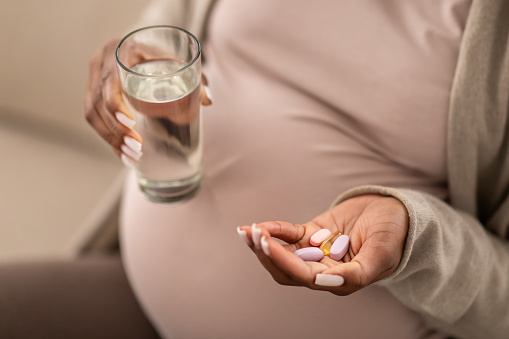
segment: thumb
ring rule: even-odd
[[[212,96],[210,90],[208,86],[208,80],[204,73],[202,73],[201,78],[201,103],[203,106],[207,106],[212,104]]]

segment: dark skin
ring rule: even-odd
[[[376,195],[362,195],[346,200],[305,224],[296,224],[277,221],[265,222],[255,226],[261,231],[261,241],[256,244],[253,241],[253,233],[257,232],[250,226],[244,226],[239,229],[246,232],[250,247],[265,268],[279,284],[293,286],[304,286],[311,289],[328,291],[337,295],[348,295],[388,276],[395,270],[401,260],[408,229],[408,214],[403,204],[395,198]],[[341,261],[336,261],[326,256],[319,262],[306,262],[292,253],[298,249],[310,246],[309,239],[315,232],[326,227],[334,233],[339,232],[349,235],[350,239],[349,251]],[[317,274],[333,275],[342,277],[344,281],[340,286],[324,286],[315,282]],[[271,237],[285,241],[288,245],[282,245]],[[265,252],[260,244],[265,242]]]
[[[142,143],[142,138],[136,131],[125,126],[116,119],[115,115],[118,111],[132,120],[133,116],[129,111],[123,100],[121,87],[117,71],[117,66],[115,58],[115,51],[120,39],[112,39],[98,52],[92,57],[89,63],[89,74],[86,87],[85,100],[85,116],[87,121],[106,142],[112,146],[114,152],[119,156],[122,154],[121,147],[124,143],[124,136],[128,136]],[[147,60],[161,58],[157,51],[153,49],[142,48],[139,46],[128,46],[130,58],[129,63],[133,65]],[[203,86],[207,84],[207,79],[202,75],[202,80],[201,101],[202,105],[210,105],[211,101],[207,96]]]

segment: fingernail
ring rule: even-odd
[[[344,279],[343,277],[338,275],[324,274],[317,274],[315,278],[315,284],[321,286],[328,286],[333,287],[342,286],[344,283]]]
[[[124,154],[122,154],[121,157],[121,159],[125,166],[131,168],[135,166],[134,162],[128,156]]]
[[[211,103],[213,102],[213,97],[211,93],[210,88],[206,85],[205,84],[204,88],[207,96]]]
[[[271,256],[270,253],[269,246],[267,240],[265,236],[264,235],[261,239],[261,247],[266,256]]]
[[[249,238],[247,236],[247,232],[245,231],[240,229],[240,227],[237,227],[237,232],[240,238],[248,245],[250,244]]]
[[[130,129],[132,129],[136,123],[136,122],[124,114],[120,112],[116,112],[115,115],[116,119],[122,124]]]
[[[140,142],[135,139],[128,136],[124,136],[124,140],[125,144],[135,152],[139,152],[138,153],[141,151],[142,145]]]
[[[252,238],[255,245],[255,247],[260,248],[261,233],[262,233],[261,229],[257,228],[255,223],[253,223],[252,226]]]
[[[121,148],[122,152],[131,158],[137,161],[139,161],[142,155],[142,152],[136,152],[132,150],[132,149],[125,145],[122,145]]]

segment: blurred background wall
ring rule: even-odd
[[[90,57],[111,38],[120,37],[133,28],[148,0],[45,0],[1,0],[0,5],[0,261],[28,260],[53,257],[66,258],[71,257],[82,239],[90,234],[111,205],[121,184],[123,167],[112,151],[88,125],[84,118],[83,99]]]

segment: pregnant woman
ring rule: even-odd
[[[166,338],[444,338],[449,337],[502,338],[509,332],[509,245],[507,237],[509,226],[509,119],[508,5],[504,1],[464,0],[427,1],[322,0],[318,1],[270,0],[246,1],[221,0],[217,1],[155,1],[140,24],[169,24],[181,26],[198,35],[203,45],[204,68],[213,105],[203,107],[204,145],[204,178],[200,190],[192,199],[174,204],[151,203],[141,194],[132,171],[125,180],[120,219],[121,260],[136,300],[158,334]],[[144,145],[120,96],[114,56],[115,39],[92,59],[86,104],[88,122],[128,164],[136,162],[137,153],[127,149],[126,136]],[[303,262],[270,237],[277,237],[302,248],[314,231],[324,228],[341,230],[350,236],[350,249],[337,269]],[[347,220],[357,210],[364,230],[356,233]],[[254,222],[265,240],[263,249],[249,226]],[[349,265],[357,265],[357,272],[338,272]],[[256,257],[238,237],[237,226],[242,237],[255,252]],[[134,321],[122,325],[133,330],[139,324]]]
[[[482,276],[478,264],[486,275],[507,285],[509,256],[507,241],[491,239],[485,228],[445,202],[455,201],[457,208],[471,212],[458,184],[458,176],[462,150],[454,139],[462,136],[454,114],[464,113],[465,97],[472,89],[463,88],[469,68],[484,67],[470,60],[482,12],[489,13],[478,1],[452,0],[442,2],[398,1],[271,1],[242,2],[225,0],[216,2],[206,12],[204,43],[205,72],[213,98],[213,105],[203,108],[204,144],[204,179],[200,192],[190,201],[174,205],[154,204],[143,198],[132,175],[127,179],[121,214],[121,239],[124,266],[136,296],[159,333],[169,338],[295,338],[339,336],[349,338],[389,337],[394,338],[441,337],[451,333],[460,336],[485,334],[500,335],[500,330],[486,328],[496,319],[507,328],[507,311],[489,321],[480,313],[499,297],[508,300],[507,292],[494,291]],[[376,185],[382,189],[359,189],[353,196],[370,193],[394,196],[405,205],[411,225],[403,225],[404,236],[394,245],[395,265],[372,282],[389,277],[383,287],[371,284],[346,297],[308,289],[277,285],[238,239],[235,227],[274,219],[302,225],[328,210],[335,198],[347,190],[365,185]],[[495,215],[507,193],[507,176],[491,193],[499,195],[478,210]],[[507,233],[507,216],[491,226],[491,232]],[[164,18],[164,7],[154,13]],[[167,17],[177,15],[166,7]],[[295,278],[294,285],[308,284]],[[507,116],[507,105],[499,115]],[[271,274],[274,270],[261,259]],[[507,29],[501,39],[507,42]],[[475,114],[485,114],[482,107]]]

